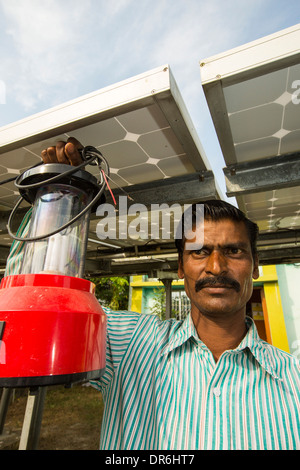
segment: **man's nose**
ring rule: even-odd
[[[205,268],[206,273],[208,273],[212,275],[219,275],[223,274],[227,272],[227,263],[226,258],[221,252],[217,250],[213,250],[208,257],[207,260]]]

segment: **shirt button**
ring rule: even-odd
[[[216,397],[219,397],[221,394],[221,392],[219,388],[215,388],[214,387],[213,392]]]

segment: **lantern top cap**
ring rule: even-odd
[[[94,196],[99,190],[99,182],[92,174],[82,169],[76,170],[71,174],[67,174],[69,169],[68,165],[57,163],[51,163],[47,164],[44,164],[31,168],[23,173],[19,179],[18,182],[19,191],[22,197],[29,203],[33,203],[35,199],[37,191],[41,185],[47,184],[51,184],[51,180],[54,179],[53,183],[58,183],[78,188],[83,190]]]

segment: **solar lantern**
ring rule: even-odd
[[[106,327],[106,316],[95,296],[95,287],[93,283],[83,278],[85,253],[88,235],[90,214],[96,203],[105,201],[103,193],[107,180],[105,176],[109,171],[106,161],[101,154],[91,147],[87,147],[83,153],[84,159],[83,164],[78,167],[71,167],[61,164],[48,164],[36,166],[26,171],[18,177],[15,183],[19,190],[21,196],[10,216],[8,227],[10,235],[17,241],[24,243],[24,255],[18,274],[8,275],[2,280],[0,288],[0,387],[30,387],[72,383],[98,378],[102,375],[105,367]],[[23,198],[32,205],[32,211],[29,230],[25,237],[14,235],[10,227],[15,213]],[[82,168],[89,163],[98,164],[100,171],[100,180]]]

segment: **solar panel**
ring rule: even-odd
[[[165,65],[155,69],[29,117],[0,129],[0,180],[6,179],[39,162],[41,151],[59,140],[66,141],[69,136],[76,137],[84,145],[92,145],[101,151],[108,161],[111,173],[110,187],[118,194],[134,194],[134,200],[139,203],[148,202],[154,197],[156,203],[173,202],[184,204],[198,199],[210,197],[220,197],[220,193],[211,170],[209,163],[187,111],[169,66]],[[14,205],[19,195],[13,183],[0,187],[0,208],[3,212],[2,233],[0,237],[0,245],[5,246],[11,243],[6,234],[4,219],[9,211]],[[99,249],[109,249],[109,247],[99,243],[96,232],[98,219],[94,217],[91,222],[88,250],[99,263]],[[106,240],[113,247],[131,248],[151,242],[146,240],[142,236],[138,239]],[[96,167],[90,166],[86,169],[95,175],[98,171]],[[159,240],[155,240],[155,246],[159,246]]]
[[[202,84],[226,164],[224,171],[228,196],[235,196],[239,206],[247,215],[258,223],[262,235],[294,230],[296,239],[299,235],[297,231],[300,227],[300,169],[299,165],[300,149],[300,106],[299,102],[300,78],[300,25],[295,26],[213,57],[200,61]]]

